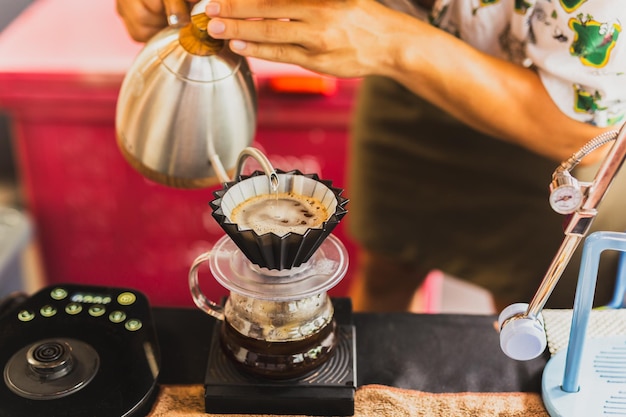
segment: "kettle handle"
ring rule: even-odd
[[[206,313],[222,321],[224,320],[224,308],[220,305],[207,298],[200,288],[198,280],[198,269],[201,264],[209,260],[211,253],[209,251],[198,256],[194,261],[191,267],[188,275],[189,285],[193,300],[197,307]]]

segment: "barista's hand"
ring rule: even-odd
[[[384,70],[397,57],[391,56],[393,37],[401,26],[416,25],[416,20],[385,7],[373,0],[211,0],[206,9],[207,14],[212,18],[208,25],[209,35],[219,39],[231,39],[230,46],[233,51],[241,55],[295,64],[317,72],[342,77],[359,77],[372,74],[384,74]]]
[[[560,110],[545,89],[537,71],[483,53],[456,37],[426,22],[386,7],[374,0],[213,0],[206,6],[206,14],[213,18],[208,23],[209,34],[215,38],[230,39],[230,48],[241,55],[295,64],[316,72],[339,77],[360,77],[370,75],[382,75],[394,79],[419,96],[444,110],[469,126],[497,138],[520,145],[557,162],[566,159],[603,130],[597,127],[571,119]]]
[[[141,42],[145,42],[160,30],[169,24],[177,24],[176,20],[181,23],[188,21],[189,17],[189,7],[187,3],[195,3],[200,0],[116,0],[117,12],[123,20],[129,34],[134,40]]]

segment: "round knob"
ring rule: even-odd
[[[87,343],[75,339],[53,338],[39,341],[24,347],[15,353],[9,360],[4,368],[4,384],[15,394],[24,398],[38,400],[53,400],[71,395],[81,390],[89,384],[99,372],[100,364],[100,358],[97,351]]]
[[[55,340],[50,340],[39,344],[33,345],[28,351],[26,356],[30,369],[42,378],[49,380],[57,379],[68,374],[73,369],[73,359],[71,353],[72,349],[67,342]]]
[[[533,318],[524,316],[529,304],[522,303],[518,303],[507,307],[499,316],[500,336],[500,345],[503,352],[508,356],[513,359],[522,361],[534,359],[543,353],[547,345],[547,341],[542,317]]]

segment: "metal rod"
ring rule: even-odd
[[[597,173],[587,192],[585,200],[579,210],[572,214],[565,230],[565,237],[538,289],[530,303],[524,317],[537,318],[557,284],[562,274],[583,237],[586,235],[597,212],[597,208],[607,191],[611,183],[621,167],[626,157],[626,123],[616,133],[617,137],[613,145],[599,168]]]
[[[582,239],[582,236],[572,235],[568,236],[566,235],[558,252],[551,264],[536,293],[531,301],[525,314],[526,317],[536,319],[545,305],[572,256],[577,247]]]

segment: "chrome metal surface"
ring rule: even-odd
[[[569,262],[575,250],[582,239],[583,235],[566,235],[559,249],[533,298],[530,302],[525,317],[537,318],[541,312]]]
[[[597,208],[608,190],[612,181],[626,159],[626,125],[623,125],[620,130],[612,133],[616,136],[614,143],[598,170],[594,179],[590,184],[583,203],[579,210],[573,213],[566,227],[564,240],[546,273],[525,314],[526,317],[537,318],[548,300],[577,247],[587,233],[597,213]]]
[[[159,33],[145,45],[128,71],[121,87],[116,110],[116,131],[118,144],[127,161],[147,178],[166,185],[182,188],[200,188],[227,180],[227,171],[233,171],[240,151],[251,144],[256,128],[257,97],[253,78],[246,59],[231,52],[226,46],[210,55],[195,55],[182,46],[180,41],[181,27],[168,27]]]
[[[31,400],[55,400],[75,394],[90,384],[97,374],[100,368],[101,360],[97,351],[90,345],[80,340],[65,338],[53,338],[39,341],[24,347],[15,353],[5,365],[3,374],[6,387],[18,396]]]
[[[586,144],[569,158],[561,163],[561,165],[556,169],[554,174],[564,171],[571,172],[571,170],[577,166],[583,158],[595,150],[609,142],[614,140],[617,138],[618,130],[611,130],[603,133],[595,137]]]

